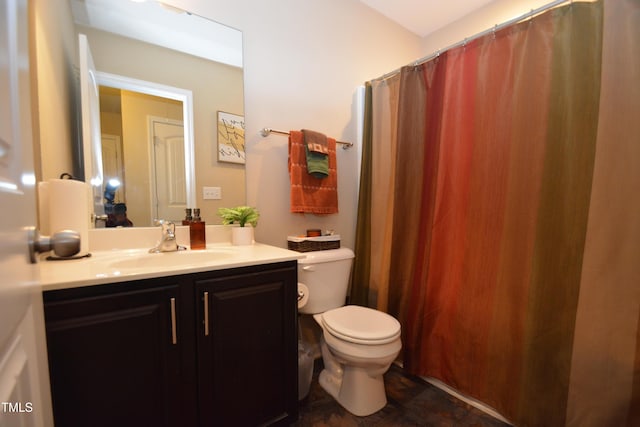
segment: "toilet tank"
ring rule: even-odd
[[[305,252],[306,257],[298,260],[298,281],[306,285],[309,290],[309,298],[307,304],[298,310],[302,313],[311,314],[321,313],[334,308],[344,306],[345,304],[354,254],[352,250],[347,248],[329,250]]]

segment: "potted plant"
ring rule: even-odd
[[[257,224],[259,217],[259,213],[257,209],[249,206],[240,206],[233,208],[218,208],[218,214],[222,219],[224,225],[238,224],[240,226],[232,228],[232,244],[237,245],[250,245],[254,243],[253,229]]]

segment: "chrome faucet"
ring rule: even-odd
[[[175,224],[171,221],[164,220],[160,219],[161,220],[154,220],[154,225],[160,225],[162,229],[162,234],[160,242],[153,248],[148,251],[151,253],[172,252],[182,250],[186,250],[186,247],[178,245],[176,240],[175,233]]]

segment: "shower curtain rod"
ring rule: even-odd
[[[286,131],[282,131],[264,127],[260,132],[263,137],[267,136],[271,133],[275,133],[285,135],[290,135],[290,133]],[[342,149],[347,149],[353,146],[353,143],[350,142],[336,141],[337,144],[339,144],[343,145]]]
[[[486,35],[492,33],[519,22],[523,21],[561,4],[569,2],[573,3],[573,0],[556,0],[536,9],[532,9],[528,12],[505,22],[495,25],[491,28],[475,34],[460,41],[438,50],[405,66],[416,66],[424,63],[438,56],[442,53],[457,47],[465,45],[469,42]],[[400,72],[403,67],[401,67],[385,74],[377,78],[372,79],[372,81],[384,80]]]

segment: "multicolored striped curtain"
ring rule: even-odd
[[[354,273],[351,302],[376,307],[397,316],[403,326],[403,363],[408,372],[435,378],[492,407],[519,426],[609,426],[640,425],[640,3],[636,0],[602,0],[591,3],[573,2],[448,51],[424,64],[402,68],[400,74],[367,83],[366,126]]]

